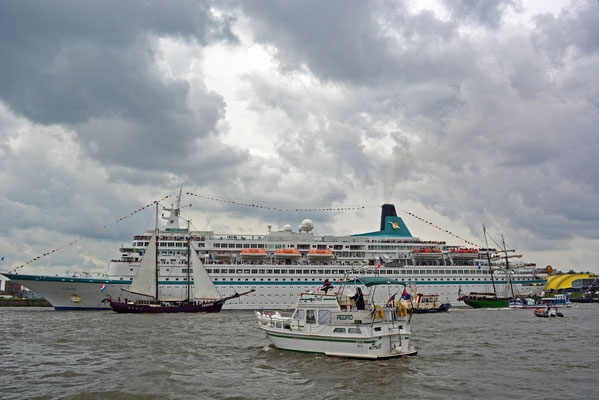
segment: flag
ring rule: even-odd
[[[339,282],[343,281],[342,280],[342,278],[340,278],[336,281]]]
[[[387,304],[389,304],[395,301],[395,295],[397,294],[394,294],[388,299]]]
[[[407,300],[410,299],[411,296],[408,294],[406,289],[404,287],[403,293],[401,297],[403,300]]]
[[[106,286],[103,282],[102,285],[100,287],[100,291],[104,291],[106,288]]]
[[[378,267],[374,268],[378,270],[381,266],[381,264],[377,264],[377,266]]]
[[[0,260],[3,261],[5,260],[5,256],[2,256]]]

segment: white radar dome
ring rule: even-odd
[[[313,231],[312,230],[314,226],[312,221],[308,219],[306,219],[302,221],[300,226],[300,230],[307,232]]]
[[[292,226],[289,224],[287,224],[283,226],[283,231],[286,232],[291,232],[292,230]]]

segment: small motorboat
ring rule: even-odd
[[[348,296],[344,291],[348,282],[345,282],[337,293],[328,294],[324,292],[302,292],[292,314],[286,315],[284,311],[272,313],[264,312],[255,312],[259,322],[259,328],[263,330],[274,346],[279,349],[306,353],[319,353],[329,356],[368,359],[382,359],[414,355],[418,353],[410,343],[410,324],[411,316],[400,302],[396,307],[389,304],[377,305],[374,300],[374,290],[377,286],[386,285],[394,288],[398,285],[405,287],[405,283],[393,279],[378,277],[361,277],[349,282],[353,285],[362,285],[369,289],[369,294],[363,295],[356,290],[356,296]]]
[[[544,310],[538,308],[534,311],[534,315],[538,317],[544,318],[557,317],[564,317],[563,313],[559,312],[555,309],[550,311]]]

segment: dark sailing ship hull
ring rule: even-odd
[[[473,308],[509,308],[509,301],[513,299],[509,298],[501,298],[485,299],[467,298],[463,300],[465,304]]]
[[[212,303],[181,303],[173,304],[163,303],[159,304],[143,303],[127,303],[110,301],[110,306],[113,311],[121,313],[195,313],[202,312],[213,313],[220,312],[225,302],[223,301],[219,301]]]

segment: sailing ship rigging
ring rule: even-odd
[[[149,297],[151,300],[141,300],[131,301],[118,299],[117,301],[110,300],[110,306],[113,311],[124,313],[166,313],[189,312],[219,312],[226,301],[252,292],[254,289],[243,293],[239,293],[223,298],[213,284],[196,251],[191,244],[189,225],[191,221],[188,221],[187,256],[187,263],[186,298],[182,300],[174,299],[160,299],[159,292],[159,263],[157,250],[159,237],[158,222],[158,202],[156,202],[156,227],[153,233],[146,251],[129,289],[121,290],[140,296]],[[191,273],[193,269],[193,275],[194,297],[191,296]]]

